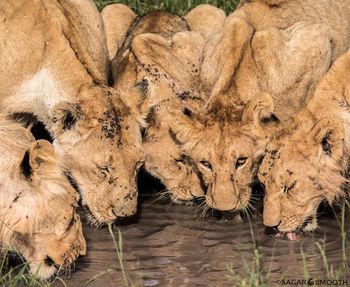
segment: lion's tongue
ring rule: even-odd
[[[297,240],[301,238],[301,236],[299,233],[293,232],[287,232],[285,233],[278,230],[277,227],[270,227],[266,226],[265,229],[265,234],[272,237],[279,238],[287,240],[293,241]]]
[[[291,240],[289,241],[294,241],[300,239],[300,235],[294,232],[287,232],[285,235],[286,239]]]

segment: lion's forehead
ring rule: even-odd
[[[227,136],[223,135],[219,137],[207,137],[201,141],[198,147],[198,153],[207,154],[213,159],[223,163],[235,161],[238,157],[243,156],[249,157],[254,155],[256,149],[255,142],[247,136],[241,135],[233,136],[231,135]],[[212,139],[214,140],[207,140]]]

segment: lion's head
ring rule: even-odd
[[[249,205],[252,187],[256,183],[257,173],[264,147],[266,130],[275,125],[277,120],[273,114],[273,105],[271,97],[267,94],[263,94],[252,101],[243,109],[230,107],[226,108],[221,106],[210,113],[197,116],[180,117],[170,125],[184,153],[193,160],[201,175],[207,188],[206,201],[209,206],[216,209],[227,211],[246,209]]]
[[[146,152],[147,158],[145,165],[146,170],[151,174],[161,180],[172,200],[176,202],[191,200],[195,198],[204,196],[204,191],[205,187],[198,169],[192,159],[183,152],[178,144],[175,136],[167,123],[162,122],[159,118],[157,126],[151,126],[147,131],[147,135],[144,140],[143,144]]]
[[[317,227],[316,214],[319,204],[323,201],[333,202],[343,194],[342,187],[347,182],[342,173],[345,169],[343,157],[344,153],[344,129],[342,123],[334,118],[325,118],[317,121],[304,111],[295,122],[284,129],[273,138],[266,148],[266,154],[259,171],[259,178],[265,186],[264,211],[264,224],[268,226],[277,226],[278,230],[284,233],[305,230],[311,231]]]
[[[129,90],[127,94],[121,94],[111,88],[100,86],[91,86],[82,88],[76,102],[60,102],[51,109],[53,124],[52,130],[55,138],[54,144],[66,169],[70,174],[82,195],[83,205],[87,206],[91,214],[92,223],[98,223],[114,221],[118,217],[132,216],[136,211],[137,203],[137,193],[136,178],[138,171],[144,160],[140,127],[143,123],[143,116],[140,112],[139,107],[147,94],[147,87],[136,87]]]
[[[79,196],[71,186],[60,167],[53,146],[45,140],[34,141],[30,133],[17,124],[5,125],[1,122],[0,132],[2,140],[1,145],[1,186],[0,191],[1,241],[4,245],[19,251],[29,263],[30,270],[42,279],[50,278],[58,269],[67,267],[75,261],[79,255],[86,255],[86,244],[82,231],[82,227],[78,213],[76,212]]]

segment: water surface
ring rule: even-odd
[[[314,233],[294,242],[271,238],[264,235],[264,229],[261,216],[257,214],[253,216],[250,223],[237,216],[229,219],[210,215],[202,216],[198,206],[184,206],[171,204],[167,201],[157,201],[152,197],[141,201],[138,217],[131,221],[114,226],[121,231],[123,243],[123,263],[128,277],[132,279],[136,286],[237,286],[244,278],[249,279],[250,275],[248,268],[262,271],[268,279],[266,286],[282,286],[278,282],[283,278],[293,280],[303,280],[306,268],[310,277],[317,279],[326,278],[325,266],[319,247],[325,248],[328,268],[334,272],[337,267],[342,265],[344,256],[350,256],[350,248],[342,249],[342,239],[340,227],[336,219],[326,217],[320,220],[321,228]],[[96,229],[85,224],[85,234],[88,244],[88,255],[79,259],[70,277],[64,277],[68,286],[123,286],[123,278],[113,243],[107,227]],[[340,286],[350,286],[350,272],[345,272],[341,279],[347,280],[349,284]],[[346,219],[345,229],[349,237],[350,222]]]

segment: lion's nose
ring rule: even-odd
[[[135,214],[136,212],[136,206],[135,208],[121,207],[114,207],[112,210],[113,213],[116,218],[125,217],[129,217]]]
[[[222,211],[232,212],[238,210],[240,207],[240,202],[237,200],[215,200],[215,198],[211,195],[207,195],[206,198],[206,202],[209,207]]]
[[[278,227],[279,224],[275,226],[266,226],[265,229],[264,234],[271,237],[275,237],[279,232]]]
[[[83,234],[80,239],[80,245],[79,252],[79,256],[85,256],[87,251],[87,246],[85,238],[84,239]]]
[[[112,206],[114,205],[110,206],[107,210],[108,219],[111,221],[115,221],[118,217],[118,215],[116,214],[114,210],[114,206]]]
[[[52,258],[51,258],[48,254],[44,260],[45,264],[51,267],[52,266],[59,267],[59,264],[56,264]]]

